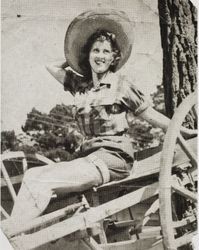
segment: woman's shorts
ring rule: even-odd
[[[133,162],[127,162],[120,154],[120,153],[114,150],[110,150],[103,148],[101,148],[91,153],[87,156],[84,158],[90,162],[94,163],[94,164],[98,169],[99,170],[101,175],[102,175],[103,183],[104,183],[115,180],[119,180],[127,177],[130,175],[130,171],[132,167]]]

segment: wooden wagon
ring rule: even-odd
[[[21,152],[12,152],[2,155],[1,181],[2,201],[1,211],[2,215],[2,229],[8,238],[14,249],[26,250],[31,249],[71,249],[120,250],[130,250],[193,249],[191,241],[197,232],[196,204],[197,200],[197,138],[186,141],[179,132],[182,123],[188,112],[193,112],[196,116],[196,93],[187,97],[176,111],[172,119],[165,138],[163,148],[148,149],[143,152],[137,153],[135,162],[130,176],[122,180],[112,182],[85,192],[81,194],[72,194],[66,197],[64,194],[53,197],[47,210],[39,217],[24,225],[19,224],[14,226],[6,223],[16,197],[16,192],[20,185],[24,172],[31,163],[32,156],[28,156]],[[50,164],[50,160],[35,154],[33,164],[39,165]],[[12,172],[11,161],[21,171],[21,175],[16,175]]]

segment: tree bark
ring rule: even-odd
[[[195,90],[197,81],[197,10],[189,0],[158,0],[159,17],[162,47],[163,51],[163,82],[165,97],[165,103],[166,115],[171,118],[176,108],[186,96]]]

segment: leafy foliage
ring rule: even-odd
[[[27,115],[27,119],[25,124],[22,129],[26,134],[31,136],[35,141],[37,146],[37,150],[49,158],[56,161],[70,160],[73,159],[73,155],[84,137],[79,133],[78,128],[75,122],[74,117],[74,107],[71,105],[67,106],[63,104],[61,105],[56,105],[48,114],[44,114],[33,108],[31,112]]]
[[[18,141],[16,136],[14,130],[12,131],[2,131],[1,134],[1,152],[3,152],[9,150],[14,151],[15,149],[18,145]]]
[[[162,84],[155,87],[158,89],[152,94],[151,95],[153,101],[154,107],[157,111],[165,115],[166,115],[165,109],[164,96],[164,88]]]
[[[155,128],[147,122],[137,118],[132,115],[130,115],[129,120],[130,127],[129,129],[129,133],[132,139],[132,142],[135,150],[138,151],[148,148],[158,146],[162,144],[164,139],[164,133],[162,129],[160,128]],[[151,96],[151,97],[153,101],[154,109],[163,114],[165,114],[164,101],[164,90],[162,85],[158,85],[157,88],[156,92],[154,92]]]

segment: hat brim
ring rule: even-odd
[[[131,23],[129,19],[125,13],[121,11],[111,10],[107,10],[99,9],[85,12],[81,14],[72,21],[68,28],[65,36],[64,47],[65,56],[70,67],[74,70],[80,74],[85,74],[79,64],[80,61],[83,56],[82,48],[85,46],[89,37],[98,30],[107,30],[107,31],[115,34],[117,43],[121,53],[121,57],[116,69],[116,71],[120,69],[125,63],[128,59],[131,53],[133,41],[133,37],[132,32],[133,32]]]

